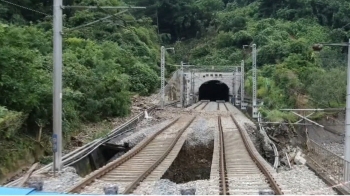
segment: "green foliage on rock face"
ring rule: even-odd
[[[5,108],[0,106],[0,134],[1,138],[10,138],[14,136],[21,127],[24,120],[25,120],[25,116],[22,113],[18,112],[10,111]]]

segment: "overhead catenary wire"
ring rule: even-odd
[[[47,14],[43,12],[32,9],[24,6],[13,3],[5,0],[0,0],[2,2],[13,5],[14,6],[24,9],[34,12],[47,16],[53,16],[48,14]]]
[[[110,18],[113,17],[117,16],[121,14],[130,11],[128,10],[124,10],[122,11],[105,17],[89,23],[85,24],[72,28],[64,28],[65,31],[70,31],[85,27],[102,21]],[[36,10],[20,5],[4,0],[0,0],[0,2],[3,2],[14,6],[17,7],[34,12],[47,16],[52,16],[52,15]],[[120,7],[108,7],[111,8],[118,8],[122,9],[127,8],[134,8],[134,7],[126,6]],[[66,6],[63,8],[76,8],[73,6]],[[125,28],[125,26],[119,24],[117,25]],[[140,9],[144,7],[136,7],[136,8]],[[96,8],[91,6],[90,6],[89,8]],[[98,7],[101,8],[106,8],[104,7]],[[83,6],[82,7],[83,9]]]
[[[127,12],[127,10],[124,10],[122,11],[112,15],[108,16],[105,17],[94,21],[89,23],[78,26],[73,28],[67,29],[67,31],[70,31],[78,29],[94,24],[102,21],[109,18],[119,15],[123,13]]]

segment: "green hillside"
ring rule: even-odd
[[[148,95],[155,92],[159,85],[159,45],[176,46],[176,54],[174,58],[169,56],[170,62],[183,61],[201,65],[239,65],[242,59],[246,59],[246,93],[251,92],[250,70],[251,60],[249,51],[243,51],[242,45],[257,44],[258,50],[258,97],[264,100],[263,114],[272,120],[282,120],[289,117],[275,110],[281,108],[323,107],[340,107],[345,105],[346,67],[347,48],[337,47],[326,47],[320,52],[314,52],[310,47],[317,42],[348,42],[350,26],[350,1],[341,0],[197,0],[66,0],[64,5],[93,5],[108,6],[129,5],[146,6],[147,10],[137,11],[133,10],[90,26],[76,29],[75,28],[117,12],[115,10],[93,9],[72,9],[64,10],[64,24],[63,117],[63,131],[66,136],[78,130],[84,122],[99,122],[109,117],[125,116],[129,114],[132,94]],[[0,140],[5,147],[0,155],[0,179],[11,170],[14,161],[29,149],[33,151],[35,140],[31,139],[42,129],[45,136],[51,135],[52,119],[52,0],[12,0],[0,2]]]
[[[136,5],[148,5],[150,9],[139,14],[153,18],[154,24],[158,24],[163,42],[175,44],[177,49],[177,60],[183,60],[202,65],[238,65],[245,58],[247,78],[246,85],[247,93],[251,92],[251,83],[249,79],[251,66],[251,58],[250,51],[243,51],[242,46],[257,43],[258,51],[257,63],[259,75],[258,84],[258,97],[264,100],[264,109],[271,110],[281,108],[312,107],[339,107],[345,104],[346,69],[347,48],[337,47],[326,47],[320,52],[313,52],[312,47],[315,43],[324,42],[348,42],[350,26],[350,19],[348,14],[350,10],[350,2],[343,0],[284,0],[280,1],[266,0],[184,0],[176,1],[150,0],[146,1],[136,0],[129,0]]]

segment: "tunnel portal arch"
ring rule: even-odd
[[[211,81],[204,82],[199,88],[199,100],[208,100],[213,101],[222,100],[229,101],[230,88],[224,83],[218,80],[209,80]]]

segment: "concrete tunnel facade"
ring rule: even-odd
[[[217,100],[221,100],[230,101],[231,97],[233,97],[235,93],[238,93],[240,85],[240,81],[241,73],[239,72],[194,72],[196,73],[184,72],[184,83],[185,105],[189,105],[197,101],[202,100],[210,100],[214,101]]]

